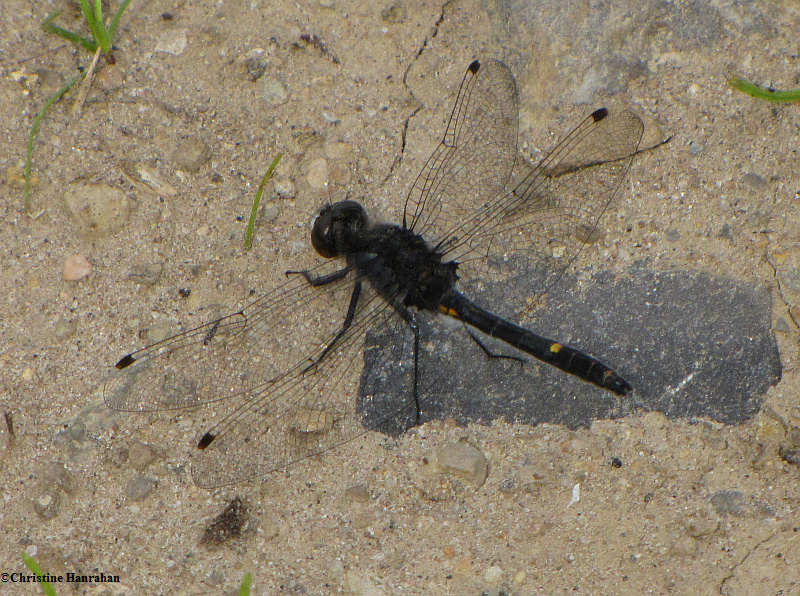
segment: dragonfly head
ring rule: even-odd
[[[326,258],[332,258],[348,253],[357,243],[357,236],[367,225],[367,213],[361,204],[355,201],[346,200],[324,206],[314,221],[311,236],[312,245],[317,253]]]

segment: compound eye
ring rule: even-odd
[[[325,208],[315,220],[312,228],[311,239],[312,245],[316,252],[325,258],[333,258],[338,256],[335,246],[332,230],[332,220],[329,208]]]

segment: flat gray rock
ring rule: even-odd
[[[593,420],[623,416],[640,408],[660,411],[672,418],[704,417],[734,425],[751,418],[759,409],[767,389],[781,379],[781,367],[776,342],[770,328],[770,298],[767,292],[739,281],[696,272],[652,272],[637,268],[622,280],[601,273],[579,290],[572,279],[562,280],[562,290],[551,295],[525,326],[536,333],[586,351],[618,371],[635,389],[623,399],[525,355],[524,365],[508,359],[489,359],[463,330],[436,320],[424,321],[420,355],[420,403],[423,421],[438,418],[453,418],[462,424],[472,421],[487,424],[498,418],[534,425],[543,422],[558,423],[573,428],[590,425]],[[406,335],[401,354],[396,335],[368,335],[358,403],[367,426],[395,435],[413,424],[411,340]],[[503,303],[520,304],[515,295],[534,294],[536,285],[528,275],[493,284],[487,292],[474,296],[482,306],[499,305],[495,313],[514,317],[503,309]],[[502,342],[481,337],[481,341],[495,353],[524,356]],[[385,416],[406,404],[405,409],[387,421]]]

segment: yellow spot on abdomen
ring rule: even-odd
[[[447,315],[458,319],[460,316],[458,312],[454,309],[441,305],[440,306],[440,312]]]
[[[556,354],[560,352],[563,346],[561,344],[557,343],[553,343],[550,347],[550,351],[553,353],[557,353]]]

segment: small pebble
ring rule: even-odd
[[[787,435],[790,442],[793,447],[800,447],[800,428],[793,426],[788,429]]]
[[[80,234],[92,238],[102,237],[114,233],[127,225],[131,207],[126,195],[120,189],[101,183],[96,184],[79,182],[68,186],[63,195],[64,202]]]
[[[196,136],[192,136],[178,141],[176,149],[173,154],[172,160],[176,168],[191,173],[196,173],[211,159],[211,151],[208,145],[201,139]]]
[[[126,447],[122,446],[117,446],[112,448],[109,454],[109,458],[112,463],[117,467],[121,467],[126,464],[129,458],[129,451]]]
[[[719,515],[729,515],[740,516],[745,513],[746,501],[745,495],[741,491],[729,490],[723,490],[713,494],[711,498],[711,504]]]
[[[265,100],[270,106],[275,107],[285,104],[288,100],[288,93],[285,86],[279,81],[273,78],[268,77],[263,80],[262,87],[262,95]]]
[[[767,181],[761,176],[757,174],[751,172],[743,175],[741,179],[742,183],[750,187],[755,190],[764,190],[767,186]]]
[[[54,336],[59,340],[64,340],[74,335],[77,328],[77,324],[62,317],[59,317],[56,322],[54,328]]]
[[[112,410],[108,408],[104,402],[95,402],[84,408],[78,413],[70,424],[67,433],[70,440],[84,441],[87,436],[96,436],[106,431],[116,424],[117,420],[117,414]]]
[[[772,415],[768,410],[760,412],[755,421],[756,436],[759,442],[764,443],[778,443],[784,439],[786,435],[786,430],[783,421],[775,415]]]
[[[250,50],[244,58],[244,64],[248,77],[253,81],[257,80],[263,76],[268,65],[268,62],[265,56],[265,50],[262,48],[255,48]]]
[[[67,433],[71,441],[83,442],[86,438],[86,429],[84,421],[80,419],[77,419],[68,426]]]
[[[61,462],[52,462],[47,465],[42,473],[42,481],[48,485],[63,490],[66,494],[71,494],[75,488],[74,478]]]
[[[361,503],[369,502],[370,498],[369,492],[366,486],[362,484],[349,487],[345,490],[345,495],[350,502]]]
[[[349,143],[341,141],[330,141],[325,144],[325,153],[327,158],[335,160],[345,160],[352,159],[354,153],[353,146]]]
[[[188,45],[187,35],[185,30],[177,30],[173,31],[168,31],[161,36],[155,46],[155,51],[176,55],[182,54]]]
[[[276,220],[280,213],[280,209],[276,204],[272,203],[268,203],[262,206],[261,215],[262,221],[267,223],[272,222]]]
[[[459,476],[472,483],[476,488],[483,485],[488,474],[488,463],[482,452],[464,440],[442,447],[437,453],[437,463],[443,471]]]
[[[334,163],[329,172],[329,183],[331,183],[337,188],[343,188],[350,185],[351,177],[351,170],[343,164],[339,163]]]
[[[53,519],[58,515],[60,507],[60,499],[57,487],[49,487],[33,501],[33,507],[35,511],[42,519],[47,520]]]
[[[100,88],[106,91],[108,91],[122,87],[124,83],[124,79],[122,69],[119,65],[107,65],[98,72],[95,80]]]
[[[577,503],[580,502],[580,483],[576,483],[572,489],[572,493],[571,498],[567,506],[568,507]]]
[[[784,461],[788,463],[796,466],[800,466],[800,449],[794,448],[790,448],[782,445],[779,449],[779,455]]]
[[[155,480],[142,475],[137,475],[128,482],[126,486],[126,496],[133,501],[140,501],[146,498],[152,491],[156,484]]]
[[[328,171],[327,160],[323,158],[318,158],[308,163],[306,174],[306,179],[308,183],[312,188],[317,190],[325,188],[328,181]]]
[[[173,328],[168,322],[159,320],[152,323],[152,325],[146,329],[145,334],[147,343],[156,343],[165,339],[173,335],[175,330]]]
[[[485,571],[484,578],[487,583],[493,584],[499,582],[503,575],[503,571],[501,567],[497,566],[491,566]]]
[[[707,516],[700,515],[689,518],[684,524],[688,535],[691,537],[696,538],[710,535],[717,531],[719,524],[718,520]]]
[[[91,271],[92,267],[88,260],[82,255],[75,254],[70,256],[65,260],[63,268],[63,279],[66,281],[77,281],[89,275]]]
[[[407,16],[406,8],[402,2],[396,2],[381,11],[381,18],[385,23],[392,24],[397,24],[403,22]]]
[[[145,286],[151,287],[157,284],[161,277],[163,270],[163,263],[151,263],[153,264],[135,265],[128,274],[128,279]]]
[[[137,441],[129,448],[128,457],[130,467],[138,471],[142,471],[157,459],[157,455],[150,446],[141,442]]]
[[[177,195],[178,191],[173,185],[166,181],[162,175],[156,168],[144,163],[135,163],[129,164],[123,163],[123,170],[132,178],[140,181],[149,187],[153,191],[160,196],[172,197]]]
[[[279,198],[284,199],[293,199],[296,195],[296,189],[294,184],[289,178],[276,178],[274,181],[274,189]]]
[[[507,495],[515,493],[516,488],[516,484],[513,478],[506,478],[501,482],[500,487],[500,492]]]

